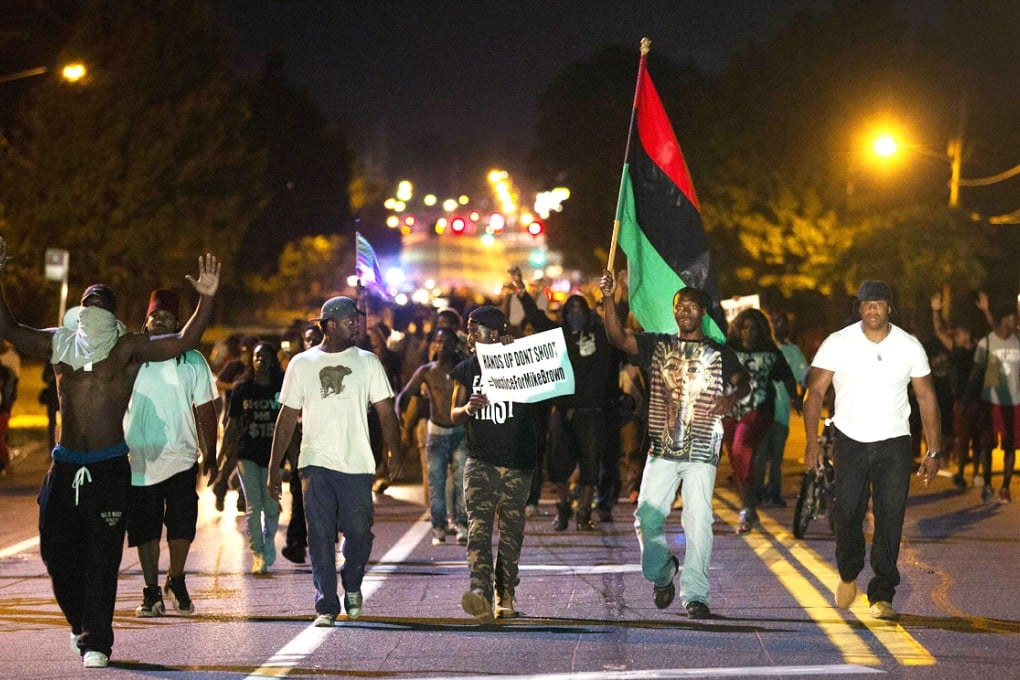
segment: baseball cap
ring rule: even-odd
[[[891,302],[892,292],[888,284],[880,280],[865,280],[860,287],[857,296],[858,303],[868,301],[876,301],[880,300],[888,302]]]
[[[333,319],[343,318],[355,315],[365,315],[365,313],[357,308],[355,300],[345,296],[339,296],[328,299],[322,306],[319,317],[309,320],[312,321],[322,321]]]
[[[493,330],[502,332],[506,324],[506,318],[503,312],[499,309],[491,305],[484,305],[475,309],[469,314],[468,319],[469,323],[474,322]]]
[[[83,305],[89,297],[99,297],[101,307],[111,312],[116,312],[117,298],[113,291],[109,287],[104,284],[95,284],[88,287],[84,292],[80,300]]]

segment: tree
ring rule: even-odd
[[[226,286],[237,280],[235,256],[259,203],[263,157],[244,140],[251,111],[246,98],[226,66],[226,56],[201,3],[196,0],[141,0],[130,3],[96,0],[81,13],[61,54],[89,63],[88,80],[75,86],[54,82],[43,83],[27,98],[0,170],[0,202],[6,206],[13,251],[28,262],[42,262],[45,247],[64,247],[72,252],[71,292],[99,279],[121,291],[124,318],[140,317],[149,288],[184,285],[180,276],[193,270],[197,255],[211,251],[223,260]],[[52,310],[41,309],[26,313],[52,319]]]
[[[305,236],[285,245],[280,253],[276,272],[270,275],[251,273],[246,278],[246,288],[258,299],[260,308],[274,310],[282,315],[277,321],[284,321],[318,307],[328,298],[345,288],[344,272],[354,273],[356,254],[351,240],[336,234],[329,235]]]
[[[348,227],[350,216],[347,186],[351,183],[351,156],[344,134],[334,126],[329,126],[316,106],[306,94],[298,92],[285,79],[282,55],[273,55],[267,60],[264,77],[254,90],[253,117],[248,131],[252,147],[265,149],[267,160],[265,168],[266,199],[244,237],[245,267],[264,274],[271,270],[285,244],[306,236],[336,232]]]

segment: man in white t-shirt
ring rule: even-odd
[[[303,499],[308,531],[308,548],[315,589],[315,627],[332,627],[341,610],[337,589],[335,541],[339,532],[344,533],[344,564],[341,570],[345,609],[349,618],[358,619],[362,610],[361,586],[373,541],[372,525],[374,517],[372,486],[376,466],[369,437],[368,408],[374,408],[382,428],[383,438],[391,453],[386,463],[391,482],[399,478],[403,470],[400,431],[395,411],[392,388],[378,356],[355,346],[363,330],[362,313],[350,297],[338,296],[326,301],[317,320],[324,334],[322,343],[293,357],[287,366],[280,399],[282,405],[276,424],[269,467],[268,492],[279,501],[281,493],[281,464],[300,416],[302,433],[298,466],[303,484]]]
[[[803,412],[807,443],[805,461],[809,469],[817,466],[820,453],[818,430],[823,398],[830,385],[835,389],[835,497],[832,509],[836,534],[836,560],[840,578],[835,594],[836,605],[847,609],[857,597],[856,579],[864,565],[866,547],[863,524],[871,497],[875,524],[870,560],[874,575],[868,585],[868,598],[874,618],[891,620],[899,617],[891,604],[900,576],[897,563],[913,461],[910,446],[908,387],[912,385],[920,410],[928,450],[918,471],[926,487],[938,472],[941,420],[926,352],[918,340],[890,322],[892,290],[882,281],[868,280],[861,284],[857,298],[860,321],[830,335],[821,345],[812,362]]]
[[[159,617],[165,612],[164,594],[178,611],[191,615],[195,609],[186,586],[184,570],[197,527],[199,454],[202,450],[203,470],[212,481],[216,475],[217,418],[214,401],[217,395],[214,376],[203,355],[195,349],[168,360],[142,364],[135,381],[130,402],[124,417],[125,440],[129,449],[132,482],[127,528],[128,546],[137,547],[144,580],[143,601],[136,609],[137,617]],[[143,331],[151,337],[176,332],[179,326],[179,294],[170,289],[157,289],[151,293]],[[164,523],[170,558],[166,584],[162,593],[158,584],[161,533]]]
[[[1010,484],[1015,463],[1016,429],[1020,416],[1020,337],[1016,334],[1017,310],[1011,303],[996,308],[993,314],[993,331],[979,342],[975,350],[973,372],[970,379],[982,386],[979,412],[980,426],[980,445],[979,456],[984,482],[982,498],[986,502],[994,499],[991,483],[991,452],[999,442],[1004,453],[1004,469],[1002,485],[999,490],[998,503],[1011,503]]]

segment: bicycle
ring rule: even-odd
[[[824,421],[823,433],[818,437],[821,453],[817,467],[805,471],[794,512],[793,523],[793,533],[796,538],[803,538],[811,521],[823,516],[827,517],[830,531],[835,532],[831,509],[834,496],[834,464],[832,452],[834,441],[834,426],[830,417]]]

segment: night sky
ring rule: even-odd
[[[341,123],[353,138],[382,131],[392,145],[435,133],[451,147],[528,148],[532,142],[536,99],[545,86],[568,64],[588,59],[598,47],[611,42],[634,48],[636,74],[639,41],[644,35],[653,39],[650,67],[654,73],[655,56],[662,53],[678,64],[691,60],[710,72],[721,70],[731,54],[750,45],[766,43],[798,11],[827,9],[831,3],[820,0],[749,0],[626,2],[531,1],[521,2],[353,2],[224,0],[251,73],[257,73],[264,55],[276,49],[285,52],[291,81],[311,95],[329,119]],[[907,10],[918,3],[902,2]]]

